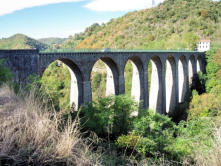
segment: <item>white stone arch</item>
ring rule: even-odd
[[[151,80],[150,84],[149,101],[149,109],[156,111],[160,113],[162,112],[163,108],[163,97],[162,80],[162,76],[163,66],[161,60],[158,56],[152,56],[149,63],[153,64],[152,65]]]
[[[83,83],[84,77],[80,69],[77,64],[72,61],[71,59],[64,58],[60,58],[58,59],[54,59],[54,60],[49,62],[42,71],[41,70],[40,76],[42,76],[45,70],[49,65],[57,60],[63,63],[67,66],[70,73],[71,78],[70,91],[70,106],[74,106],[76,110],[82,105],[83,105]]]
[[[168,56],[166,60],[166,69],[165,80],[166,96],[166,112],[168,113],[173,110],[176,104],[176,87],[177,89],[176,80],[176,62],[174,57],[172,56]]]
[[[185,56],[181,56],[179,59],[178,64],[178,78],[179,82],[178,80],[179,84],[178,82],[179,88],[179,102],[183,102],[184,100],[184,98],[188,88],[188,67],[187,63],[186,58]]]
[[[144,97],[143,90],[144,86],[143,83],[144,77],[143,79],[144,72],[143,63],[141,59],[137,56],[130,56],[127,60],[124,66],[124,71],[125,69],[125,67],[129,60],[132,64],[133,72],[132,76],[132,80],[131,95],[137,103],[143,102],[143,95]]]

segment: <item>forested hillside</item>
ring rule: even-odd
[[[195,49],[197,41],[202,38],[211,39],[213,46],[221,46],[221,2],[205,0],[166,0],[165,2],[154,8],[131,12],[120,18],[110,20],[107,24],[94,24],[86,29],[84,33],[77,34],[73,37],[68,39],[61,47],[68,48],[97,48],[132,49]]]
[[[66,39],[67,38],[60,38],[53,37],[49,38],[44,38],[38,39],[39,42],[52,46],[56,47],[56,45],[59,45],[63,43]]]
[[[36,49],[43,50],[48,48],[49,46],[38,41],[22,34],[18,34],[14,35],[8,38],[4,38],[0,40],[0,49]]]

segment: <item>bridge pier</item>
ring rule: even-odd
[[[137,66],[132,62],[133,71],[132,76],[132,81],[131,94],[132,98],[138,103],[140,103],[141,97],[141,92],[140,88],[141,90],[141,85],[140,76]]]
[[[77,109],[80,107],[78,106],[84,103],[79,103],[78,96],[79,96],[78,85],[77,79],[73,71],[68,67],[71,78],[70,91],[70,104],[71,108],[73,105],[75,109]]]
[[[144,66],[144,72],[145,70],[144,75],[144,85],[147,85],[145,86],[144,87],[144,91],[143,89],[144,93],[144,100],[143,105],[144,109],[148,109],[149,107],[149,99],[148,101],[149,97],[148,86],[149,88],[148,82],[148,78],[147,65]]]
[[[114,78],[113,74],[110,68],[107,64],[105,64],[106,68],[107,75],[106,76],[106,96],[109,96],[117,94],[115,93],[116,91],[115,87]]]
[[[175,106],[177,103],[177,94],[178,96],[177,89],[177,66],[174,58],[172,57],[168,57],[168,59],[166,61],[166,74],[165,78],[166,92],[166,112],[168,113],[173,110]]]
[[[92,102],[92,96],[91,85],[91,81],[89,80],[85,81],[83,81],[83,104],[87,104],[91,102]]]
[[[151,81],[149,97],[149,109],[156,111],[159,113],[165,113],[164,109],[165,103],[165,82],[164,75],[165,71],[164,66],[161,61],[158,57],[152,57],[151,60],[152,68]]]
[[[159,113],[162,114],[166,114],[166,96],[167,98],[166,93],[166,87],[167,89],[166,84],[166,80],[165,76],[166,70],[166,64],[165,61],[162,65],[162,71],[161,75],[162,79],[160,80],[162,80],[161,87],[162,89],[161,90],[162,96],[160,100],[162,100],[161,103],[161,109],[159,109]]]
[[[119,94],[124,94],[125,92],[125,83],[124,70],[120,70],[119,77]]]
[[[182,55],[179,59],[178,64],[178,77],[179,85],[178,83],[179,89],[178,87],[179,91],[179,102],[183,102],[187,91],[189,87],[189,83],[188,78],[189,78],[187,62],[185,57],[183,56]]]

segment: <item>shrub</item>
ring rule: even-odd
[[[12,77],[12,74],[9,69],[4,66],[4,59],[0,59],[0,85],[1,85],[5,82],[11,81]]]
[[[157,152],[166,153],[165,148],[170,145],[173,139],[173,135],[175,131],[175,125],[170,119],[170,118],[164,115],[161,115],[157,113],[154,113],[150,111],[146,111],[142,116],[136,118],[133,124],[133,131],[128,135],[127,136],[123,135],[117,138],[116,144],[120,147],[127,147],[131,149],[135,149],[136,151],[145,155],[153,155]]]
[[[176,158],[183,160],[188,158],[188,159],[193,161],[196,155],[198,154],[194,152],[202,146],[202,145],[206,148],[203,150],[209,149],[211,146],[212,134],[214,130],[214,126],[212,121],[211,118],[200,118],[196,119],[192,119],[188,121],[181,121],[177,127],[176,133],[176,137],[169,147],[168,145],[166,150],[171,154],[176,155]]]
[[[131,125],[131,120],[134,118],[130,115],[135,111],[138,111],[138,107],[137,105],[130,97],[126,96],[111,96],[101,99],[99,99],[98,102],[95,102],[86,106],[82,107],[80,111],[81,122],[84,130],[88,130],[93,131],[100,136],[104,136],[105,137],[109,135],[116,137],[122,134],[127,134],[128,131]]]
[[[201,95],[197,95],[193,96],[193,98],[190,104],[190,107],[188,113],[188,119],[194,118],[205,117],[210,117],[217,116],[220,111],[220,103],[217,99],[213,94],[205,94]]]

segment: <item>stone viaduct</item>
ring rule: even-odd
[[[124,71],[126,63],[130,60],[132,63],[133,68],[132,87],[131,94],[137,102],[139,102],[142,108],[149,108],[163,114],[172,110],[176,104],[183,101],[185,93],[189,87],[193,75],[200,71],[204,72],[205,64],[204,58],[205,54],[201,52],[189,51],[117,51],[77,52],[55,53],[41,53],[37,50],[0,50],[0,59],[3,58],[6,60],[6,64],[15,75],[15,81],[21,84],[26,82],[27,77],[31,74],[37,74],[42,75],[47,67],[56,60],[60,60],[68,66],[71,76],[71,97],[70,102],[75,104],[78,107],[83,104],[92,101],[91,82],[90,78],[93,66],[100,59],[105,63],[107,70],[106,95],[115,95],[124,94],[125,90],[125,86]],[[150,62],[152,66],[151,83],[149,93],[148,90],[148,71],[147,69]]]

